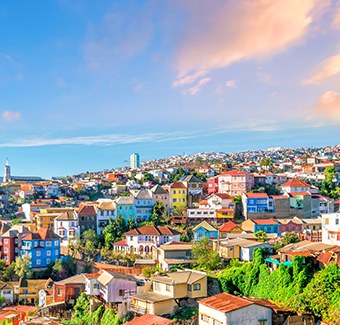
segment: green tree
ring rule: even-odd
[[[257,232],[253,235],[257,238],[263,242],[266,242],[268,238],[267,233],[265,233],[265,232],[261,230]]]
[[[90,309],[90,306],[89,297],[83,292],[78,298],[74,307],[74,311],[72,319],[72,322],[76,324],[80,324],[83,317],[87,316],[87,315]]]
[[[128,219],[128,223],[127,225],[128,231],[132,230],[137,228],[137,223],[135,218],[130,218]]]
[[[100,239],[100,236],[96,234],[96,232],[92,229],[86,230],[88,231],[83,232],[82,236],[82,240],[85,246],[86,244],[86,243],[90,241],[97,247],[99,243]]]
[[[32,274],[32,271],[30,267],[31,259],[30,257],[26,257],[26,256],[22,258],[20,257],[17,258],[15,264],[15,273],[18,277],[23,278],[30,278]]]
[[[216,269],[216,268],[220,262],[220,258],[216,252],[209,248],[209,239],[205,237],[193,245],[192,249],[192,253],[194,257],[195,260],[195,264],[200,268],[204,270],[208,271]]]
[[[263,158],[261,162],[260,163],[260,167],[264,167],[267,170],[269,170],[273,167],[273,163],[271,159],[269,158]]]

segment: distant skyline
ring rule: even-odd
[[[153,0],[125,1],[55,0],[36,3],[23,0],[14,1],[6,0],[0,2],[0,30],[0,161],[4,167],[8,156],[13,175],[41,176],[45,178],[75,174],[85,171],[97,171],[125,165],[131,154],[138,151],[143,161],[185,153],[212,151],[236,152],[242,150],[266,149],[275,146],[290,147],[334,145],[340,138],[340,1],[336,0]]]

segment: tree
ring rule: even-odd
[[[17,258],[15,263],[15,274],[19,276],[21,278],[28,278],[32,275],[32,271],[30,267],[31,259],[30,257],[26,257],[26,256],[22,258],[20,257]]]
[[[132,230],[137,228],[137,223],[135,218],[129,218],[128,221],[127,228],[128,226],[128,231]]]
[[[90,309],[90,306],[89,297],[83,292],[78,298],[76,303],[74,307],[74,311],[72,319],[73,323],[74,321],[79,324],[80,324],[80,320],[87,315]]]
[[[97,247],[100,240],[100,236],[96,234],[96,232],[92,229],[86,230],[88,231],[83,232],[82,237],[84,243],[86,246],[86,243],[90,241]]]
[[[165,212],[165,208],[163,203],[161,202],[157,202],[153,207],[152,212],[152,216],[151,214],[150,221],[151,221],[157,226],[161,224],[162,218],[163,213]]]
[[[195,264],[200,268],[207,271],[214,270],[218,265],[220,261],[219,255],[216,252],[209,248],[209,239],[205,237],[193,245],[192,250],[193,255],[195,260]]]
[[[265,232],[261,230],[257,232],[253,235],[261,241],[264,242],[266,242],[268,238],[267,233],[265,233]]]
[[[186,211],[186,207],[181,205],[179,206],[178,206],[174,209],[173,213],[174,215],[178,215],[179,216],[184,215],[185,211]]]
[[[269,158],[263,158],[261,162],[260,163],[260,167],[264,167],[267,170],[269,170],[273,167],[273,163],[271,159]]]
[[[287,232],[284,237],[282,242],[283,246],[284,246],[294,243],[300,242],[300,240],[297,234],[296,234],[292,232]]]
[[[87,243],[86,241],[85,249],[85,253],[88,257],[88,259],[90,259],[94,256],[95,252],[95,247],[93,242],[89,241]]]

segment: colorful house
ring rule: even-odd
[[[205,237],[209,239],[218,239],[218,229],[217,229],[205,221],[203,221],[195,227],[193,228],[194,240],[195,243],[204,238]]]
[[[208,195],[212,194],[217,193],[219,189],[218,182],[218,178],[217,176],[215,177],[211,177],[207,179],[208,191]]]
[[[139,191],[138,191],[134,198],[135,214],[135,219],[139,222],[141,222],[149,220],[150,216],[151,216],[154,203],[153,202],[153,197],[151,193],[147,190],[141,190]]]
[[[170,209],[170,196],[167,190],[160,186],[161,185],[156,185],[150,190],[152,193],[154,201],[155,204],[159,202],[162,203],[167,211]]]
[[[22,302],[28,304],[34,304],[38,303],[39,295],[39,291],[42,290],[49,290],[53,288],[53,280],[49,279],[24,279],[20,278],[19,282],[17,287],[14,287],[14,291],[16,298],[17,301]]]
[[[267,193],[242,193],[242,198],[243,212],[246,218],[253,213],[257,213],[274,212],[274,200],[270,197],[269,197]]]
[[[252,174],[242,171],[232,170],[219,175],[218,174],[219,182],[219,192],[228,194],[234,196],[239,196],[248,191],[254,186],[254,177]]]
[[[170,189],[171,209],[175,209],[178,207],[186,207],[187,205],[187,189],[185,185],[181,182],[176,182],[172,184],[171,183]]]
[[[227,238],[227,234],[234,233],[242,234],[243,230],[240,226],[235,224],[234,222],[230,221],[226,223],[219,227],[219,237],[220,239],[225,238]]]
[[[277,219],[277,221],[279,224],[279,231],[280,233],[289,232],[294,232],[301,233],[303,230],[303,224],[293,219]]]
[[[132,198],[128,196],[121,196],[115,201],[116,205],[117,217],[120,216],[122,216],[126,222],[127,221],[130,219],[134,219],[135,218],[134,213],[134,203]]]
[[[23,236],[22,241],[22,245],[19,252],[21,258],[28,255],[31,259],[30,266],[32,268],[46,267],[60,257],[60,244],[61,238],[53,232],[45,228],[42,228],[35,232],[27,235]]]
[[[259,231],[263,231],[267,233],[276,233],[276,234],[280,233],[279,228],[279,223],[273,219],[248,219],[242,223],[242,229],[245,231],[250,231],[254,233],[255,233]]]

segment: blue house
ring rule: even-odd
[[[134,198],[135,213],[134,213],[136,221],[139,222],[143,222],[149,220],[150,217],[152,213],[153,205],[154,205],[152,193],[148,190],[141,190],[139,191],[138,191]]]
[[[53,232],[46,228],[42,228],[37,231],[22,237],[22,245],[19,252],[21,258],[28,255],[31,259],[30,267],[32,268],[47,267],[50,263],[60,258],[60,242],[61,238]]]
[[[266,193],[244,193],[243,195],[242,193],[242,198],[243,212],[247,220],[249,214],[255,213],[274,212],[274,200]]]
[[[215,228],[211,225],[205,221],[202,222],[193,228],[194,240],[195,243],[204,238],[205,237],[207,237],[209,239],[218,239],[218,229]]]
[[[259,231],[263,231],[269,234],[275,233],[276,234],[280,233],[279,228],[280,224],[276,221],[273,219],[248,219],[242,223],[242,229],[246,231],[250,231],[254,233],[258,232]]]

